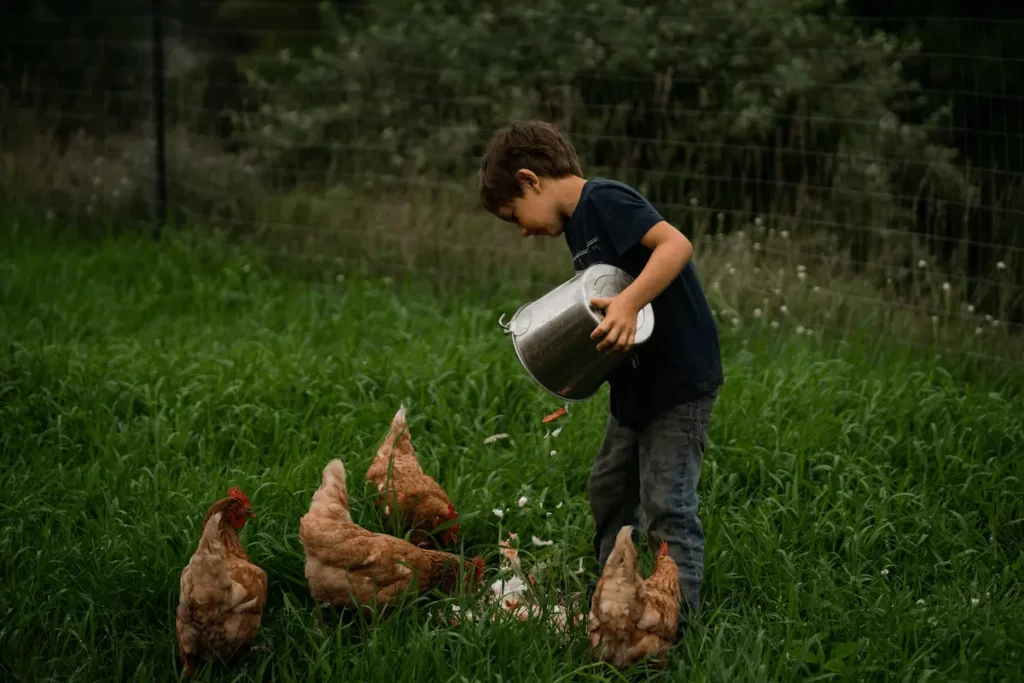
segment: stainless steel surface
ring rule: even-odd
[[[613,351],[597,351],[597,342],[589,337],[603,318],[603,313],[591,306],[590,301],[595,298],[615,297],[632,282],[632,278],[622,270],[606,264],[597,264],[586,269],[540,298],[524,305],[505,323],[503,314],[498,321],[507,335],[511,335],[517,356],[528,374],[542,387],[559,398],[569,401],[582,401],[596,393],[611,371],[629,355]],[[654,325],[653,311],[649,303],[638,313],[635,345],[641,345],[649,339]]]

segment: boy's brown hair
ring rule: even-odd
[[[484,208],[496,215],[502,206],[523,195],[523,190],[516,176],[517,171],[524,168],[532,171],[540,177],[561,178],[573,175],[583,176],[580,163],[573,146],[551,125],[542,121],[530,120],[526,121],[515,121],[495,133],[482,156],[479,175],[479,191]]]

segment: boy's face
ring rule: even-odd
[[[502,220],[519,225],[522,237],[539,236],[557,237],[564,232],[564,219],[560,212],[550,184],[545,186],[537,176],[531,173],[523,181],[523,195],[514,199],[499,209],[498,215]]]

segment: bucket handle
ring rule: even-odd
[[[502,329],[504,334],[507,335],[511,334],[511,321],[507,323],[504,322],[505,314],[503,313],[499,318],[498,324]]]

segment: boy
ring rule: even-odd
[[[495,134],[482,157],[479,178],[483,207],[507,222],[515,223],[523,236],[565,236],[577,272],[597,262],[618,266],[636,279],[614,299],[595,299],[591,304],[604,311],[604,319],[591,335],[599,348],[631,354],[610,376],[611,400],[605,435],[590,475],[590,500],[595,526],[595,554],[603,567],[622,525],[636,525],[637,506],[646,519],[648,535],[656,548],[664,540],[678,566],[683,597],[679,635],[684,634],[688,611],[695,614],[700,605],[704,536],[697,510],[697,489],[712,406],[723,379],[717,328],[691,262],[692,243],[664,219],[638,192],[619,182],[599,178],[585,179],[574,148],[551,125],[536,121],[515,122]],[[637,312],[651,302],[655,319],[654,333],[646,343],[633,350]]]

